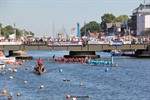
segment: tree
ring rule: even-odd
[[[112,14],[106,13],[108,14],[104,14],[101,18],[103,22],[104,21],[107,23],[114,23],[116,18],[113,14]]]
[[[16,37],[19,38],[21,37],[23,33],[18,29],[16,29]]]
[[[96,33],[96,32],[99,32],[102,31],[102,30],[99,24],[96,21],[92,21],[82,27],[81,29],[81,36],[84,36],[87,33],[87,31],[93,32]],[[85,31],[85,29],[87,30]],[[86,32],[86,33],[85,32]]]
[[[107,25],[105,21],[106,20],[102,20],[101,24],[100,25],[103,32],[107,32]]]
[[[150,29],[145,29],[147,30],[143,30],[141,33],[142,36],[146,36],[146,37],[150,36]]]
[[[14,33],[14,30],[12,26],[10,25],[8,25],[2,29],[2,35],[7,38],[10,37],[8,36]]]
[[[2,23],[0,23],[0,34],[1,36],[2,24]]]
[[[115,20],[117,22],[128,22],[129,18],[127,15],[122,15],[118,16]]]
[[[0,28],[2,28],[2,23],[0,23]]]

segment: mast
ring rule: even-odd
[[[52,36],[54,40],[55,35],[54,37],[55,33],[55,23],[53,21],[52,28]]]
[[[14,21],[14,39],[16,39],[16,30],[15,26],[16,26]]]

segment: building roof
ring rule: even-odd
[[[136,14],[141,13],[146,14],[150,14],[150,3],[146,4],[140,4],[139,7],[138,7],[131,12],[136,15]]]
[[[116,27],[122,27],[120,26],[126,22],[115,22]],[[113,23],[107,23],[107,28],[111,28],[113,25]]]

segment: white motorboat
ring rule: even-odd
[[[3,56],[5,57],[0,57],[0,60],[5,63],[8,62],[12,62],[10,63],[16,62],[16,58],[14,57],[7,57]]]
[[[14,57],[6,57],[2,51],[0,51],[0,61],[5,62],[3,63],[9,62],[14,63],[12,62],[16,62],[16,58]]]

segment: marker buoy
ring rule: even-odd
[[[110,69],[106,68],[105,71],[106,72]]]
[[[83,86],[85,85],[81,83],[80,85],[79,83],[79,86]]]
[[[40,89],[44,89],[44,86],[42,85],[41,84]]]
[[[19,63],[15,62],[14,61],[14,65],[17,65]]]
[[[17,93],[17,96],[21,96],[21,94],[19,93]]]
[[[6,64],[10,64],[10,61],[7,61]]]
[[[9,76],[9,79],[12,80],[13,78],[13,76]]]
[[[27,81],[24,81],[25,84],[27,84]]]
[[[12,72],[14,70],[12,68],[8,68],[8,70]]]
[[[7,94],[7,90],[2,90],[2,94],[5,95]]]
[[[73,97],[72,100],[77,100],[77,98]]]
[[[13,69],[13,72],[17,72],[17,69]]]
[[[66,95],[66,98],[69,99],[72,97],[70,95]]]
[[[5,71],[0,74],[3,75],[7,73]]]
[[[61,69],[58,71],[61,73],[64,71]]]
[[[29,68],[25,68],[25,70],[29,70]]]

